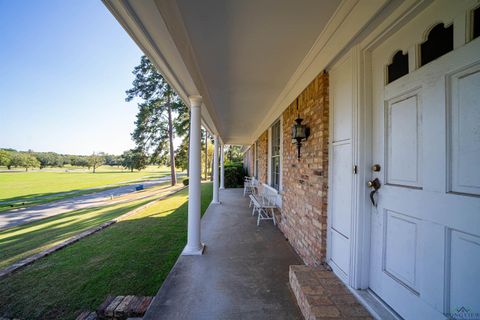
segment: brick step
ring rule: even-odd
[[[128,320],[126,319],[135,320],[141,320],[153,299],[151,296],[138,296],[128,295],[126,296],[108,296],[104,302],[98,307],[97,311],[83,311],[75,320]]]
[[[373,319],[367,310],[361,305],[350,291],[336,275],[326,267],[315,267],[299,265],[291,265],[289,275],[291,288],[296,298],[303,315],[306,320],[314,320],[335,318],[339,320],[368,319]]]

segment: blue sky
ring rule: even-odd
[[[130,136],[137,111],[136,102],[125,103],[125,92],[131,85],[133,67],[139,63],[141,52],[100,0],[0,0],[0,147],[8,147],[20,150],[51,151],[74,154],[89,154],[100,151],[117,154],[134,146]]]

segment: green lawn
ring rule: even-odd
[[[0,172],[0,212],[11,209],[11,204],[17,206],[21,203],[28,205],[43,203],[74,196],[81,194],[89,193],[105,189],[107,185],[124,183],[130,181],[144,179],[151,177],[160,177],[168,175],[170,172],[168,168],[149,168],[140,172],[136,171],[132,172],[127,171],[113,170],[107,171],[106,168],[101,168],[98,172],[94,174],[90,172],[81,171],[59,172],[46,171],[24,172]],[[66,192],[80,192],[73,194],[58,194]],[[95,190],[84,190],[90,188],[99,188]]]
[[[156,192],[155,195],[141,200],[133,201],[127,203],[115,204],[99,207],[87,208],[68,212],[35,222],[14,227],[0,231],[0,268],[5,267],[15,262],[51,247],[85,230],[99,225],[119,216],[167,193],[173,190],[169,185],[171,183],[167,182],[160,185],[147,189],[151,192]],[[139,192],[137,196],[141,196],[143,192]]]
[[[107,295],[154,295],[158,290],[171,269],[186,243],[187,219],[187,200],[188,190],[186,189],[153,206],[75,244],[38,261],[8,278],[0,281],[0,316],[13,317],[24,319],[74,319],[79,312],[87,309],[95,310]],[[204,183],[202,187],[202,213],[208,208],[212,195],[212,183]]]

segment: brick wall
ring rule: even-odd
[[[279,226],[294,248],[307,265],[317,265],[325,261],[326,253],[327,213],[328,163],[328,73],[320,73],[298,97],[298,108],[300,117],[304,119],[303,123],[310,127],[310,137],[302,144],[300,161],[297,157],[297,150],[296,145],[291,143],[291,128],[297,116],[295,100],[283,113],[283,195],[282,218]]]
[[[259,163],[258,164],[258,180],[262,183],[267,183],[267,179],[268,159],[268,131],[267,129],[258,139],[258,146],[257,155]]]
[[[327,212],[328,164],[328,125],[329,121],[328,88],[328,74],[324,72],[316,77],[298,97],[298,111],[304,123],[309,127],[311,132],[308,140],[302,143],[301,158],[297,159],[297,146],[291,143],[291,128],[297,117],[297,106],[295,100],[282,114],[283,124],[283,150],[282,155],[283,159],[282,174],[283,183],[281,219],[279,226],[294,248],[307,265],[318,265],[324,261],[326,256]],[[257,154],[259,161],[259,170],[258,177],[260,182],[267,183],[268,158],[268,129],[258,139],[258,147]]]

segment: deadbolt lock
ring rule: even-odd
[[[371,168],[373,172],[380,172],[381,170],[381,166],[378,164],[373,164]]]

